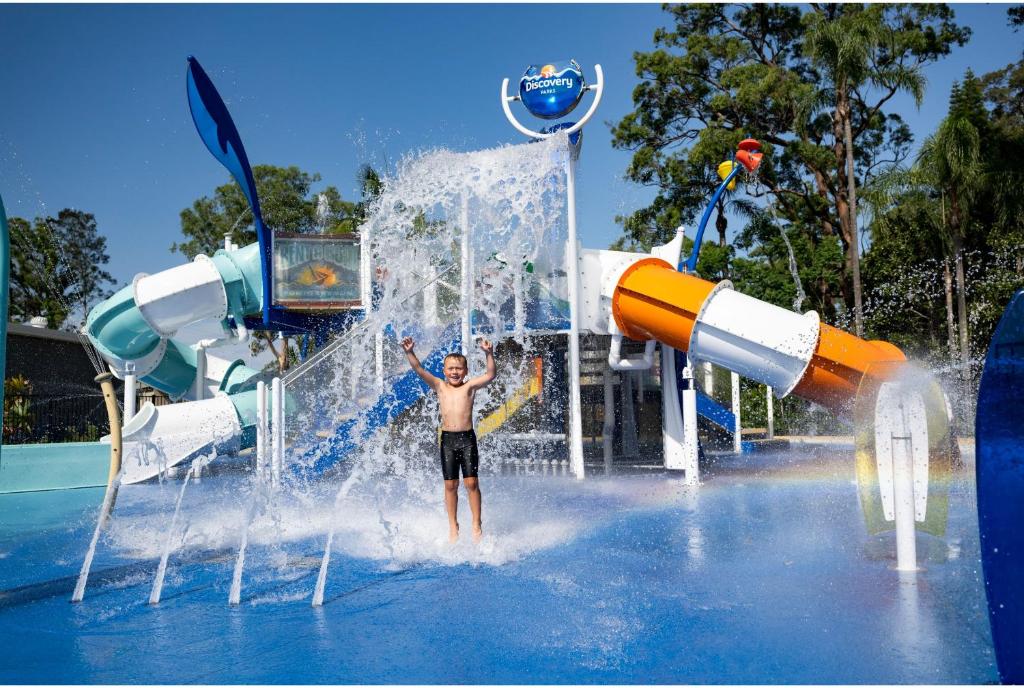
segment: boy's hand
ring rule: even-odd
[[[490,354],[493,352],[493,344],[489,340],[485,339],[481,339],[479,346],[485,353]]]
[[[410,337],[405,337],[401,342],[401,346],[406,353],[411,353],[414,348],[414,340]]]

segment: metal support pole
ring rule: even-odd
[[[710,397],[713,396],[714,390],[714,380],[713,367],[712,363],[706,361],[701,364],[704,372],[704,393]]]
[[[285,404],[281,377],[274,377],[272,383],[272,460],[271,467],[272,485],[279,488],[284,459],[284,440]]]
[[[267,412],[267,392],[265,382],[259,381],[256,388],[257,394],[256,450],[256,472],[262,481],[265,473],[267,461],[267,427],[268,423]]]
[[[773,391],[771,386],[766,386],[766,395],[767,427],[767,439],[774,439],[774,418],[773,395]]]
[[[438,301],[437,268],[431,264],[428,268],[428,283],[424,290],[424,298],[423,302],[424,316],[424,321],[428,326],[433,327],[437,326],[439,321],[438,314]]]
[[[126,373],[124,378],[123,401],[123,422],[126,423],[136,414],[137,408],[137,379],[134,373],[135,368],[133,363],[126,363]]]
[[[622,455],[627,456],[635,456],[639,454],[635,407],[633,401],[633,381],[634,377],[632,371],[620,371],[620,389],[622,416]]]
[[[913,571],[917,570],[912,450],[911,438],[908,433],[903,437],[892,436],[892,452],[894,499],[897,551],[897,571]]]
[[[684,387],[682,394],[683,450],[683,456],[685,476],[685,485],[699,485],[699,441],[697,430],[696,381],[694,377],[692,364],[688,356],[685,358],[686,364],[682,372]]]
[[[614,416],[614,396],[613,371],[606,367],[603,373],[604,409],[604,417],[602,431],[605,474],[611,474],[613,462]]]
[[[740,404],[740,381],[738,373],[732,372],[731,377],[732,409],[734,416],[734,438],[733,445],[734,453],[739,454],[742,450],[742,426]]]
[[[196,346],[196,370],[194,382],[194,396],[196,401],[206,398],[206,385],[205,383],[207,367],[207,362],[206,347],[201,343]]]
[[[473,292],[472,265],[472,251],[471,234],[469,224],[469,202],[468,193],[464,192],[461,201],[460,223],[462,232],[460,245],[461,255],[461,301],[462,315],[461,330],[462,354],[468,358],[470,354],[471,326]]]
[[[580,379],[579,322],[579,248],[577,240],[575,187],[575,161],[571,152],[566,149],[568,247],[567,252],[568,299],[570,307],[570,331],[568,336],[570,416],[569,449],[571,468],[577,479],[583,479],[585,475],[583,454]]]

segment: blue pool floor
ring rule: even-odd
[[[943,537],[918,534],[919,574],[897,574],[893,533],[871,536],[864,528],[850,450],[820,445],[781,453],[713,457],[698,489],[661,470],[575,479],[559,476],[483,476],[485,542],[447,545],[440,484],[432,473],[382,480],[341,500],[323,608],[310,606],[337,483],[285,495],[253,524],[239,606],[227,605],[236,549],[250,496],[247,479],[235,473],[208,477],[185,494],[182,527],[159,605],[146,604],[179,484],[126,487],[119,497],[115,519],[100,545],[84,602],[68,603],[102,496],[98,489],[0,496],[0,683],[989,683],[997,681],[980,571],[971,461],[951,487],[948,529]],[[468,509],[462,496],[463,527],[468,531]]]

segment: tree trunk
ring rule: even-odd
[[[955,363],[958,357],[957,332],[954,315],[952,277],[948,257],[943,259],[946,316],[948,347],[951,362]]]
[[[720,198],[717,205],[718,213],[716,219],[716,228],[719,234],[719,244],[722,248],[726,246],[726,233],[728,222],[724,212],[724,203]]]
[[[848,98],[845,98],[844,135],[846,152],[849,211],[850,250],[854,297],[855,328],[857,336],[863,337],[863,314],[859,257],[859,237],[857,221],[856,194],[851,118],[852,114]]]
[[[965,292],[965,280],[963,262],[962,240],[958,232],[954,231],[953,238],[957,299],[958,321],[960,338],[961,378],[965,380],[970,379],[970,367],[969,336]]]
[[[279,372],[282,376],[288,368],[288,353],[289,349],[288,342],[288,337],[282,337],[282,344],[280,352],[277,357],[278,361]]]

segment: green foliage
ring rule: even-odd
[[[322,179],[318,173],[308,173],[294,166],[285,168],[269,165],[255,165],[253,173],[265,223],[271,231],[302,233],[356,233],[365,215],[366,197],[359,203],[345,201],[335,186],[328,186],[317,194],[313,186]],[[201,253],[211,254],[222,246],[225,234],[230,234],[232,241],[243,246],[256,241],[254,221],[246,199],[241,189],[233,180],[215,189],[212,196],[204,196],[181,212],[181,228],[186,241],[174,244],[171,249],[192,258]],[[372,169],[364,168],[359,175],[365,193],[379,189],[380,180]]]
[[[634,152],[626,177],[659,191],[651,204],[620,220],[630,244],[645,247],[671,239],[677,224],[693,222],[718,183],[715,167],[730,157],[741,139],[751,136],[761,141],[765,154],[754,195],[770,205],[777,223],[816,259],[812,270],[798,261],[804,290],[827,319],[836,319],[852,302],[848,255],[856,234],[849,225],[843,120],[849,121],[859,185],[887,164],[904,159],[912,139],[900,115],[883,111],[894,94],[906,91],[918,97],[922,87],[919,70],[965,42],[970,32],[956,25],[946,5],[745,5],[682,4],[664,6],[675,24],[655,31],[653,51],[634,53],[640,83],[633,92],[635,109],[613,127],[614,146]],[[780,268],[775,240],[761,253],[752,250],[746,260],[764,263],[764,272]],[[764,282],[748,264],[740,272]],[[722,271],[722,256],[715,256],[713,269]],[[824,255],[836,260],[832,265],[821,265]],[[838,256],[832,250],[838,240],[842,249]],[[730,275],[740,269],[734,258]]]
[[[15,376],[4,380],[3,427],[3,438],[5,442],[12,440],[16,437],[31,432],[33,420],[30,397],[32,390],[32,384],[22,376]]]
[[[11,242],[10,317],[14,320],[26,320],[39,315],[44,315],[50,328],[57,329],[64,325],[73,312],[84,318],[90,305],[109,296],[113,278],[102,266],[110,262],[106,250],[106,238],[100,235],[94,215],[79,210],[63,209],[55,217],[37,218],[32,222],[15,217],[9,219]]]

